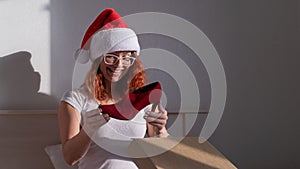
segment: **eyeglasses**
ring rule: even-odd
[[[104,62],[108,65],[113,65],[115,64],[120,60],[124,66],[129,66],[133,65],[134,62],[136,58],[135,57],[134,58],[132,53],[130,53],[127,55],[120,57],[114,54],[112,54],[106,53],[108,54],[104,54]]]

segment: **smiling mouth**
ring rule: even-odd
[[[120,74],[124,69],[121,68],[113,69],[109,67],[107,68],[108,72],[110,72],[112,74]]]

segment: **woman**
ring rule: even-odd
[[[160,104],[157,106],[149,105],[140,110],[132,119],[122,120],[110,117],[109,114],[104,113],[99,106],[115,104],[122,101],[123,96],[144,86],[145,84],[145,73],[141,62],[138,56],[140,48],[138,42],[136,34],[131,30],[113,9],[106,9],[100,14],[87,30],[83,39],[81,47],[76,53],[77,61],[84,63],[90,59],[93,63],[86,77],[85,83],[78,89],[68,91],[63,95],[58,114],[59,127],[64,157],[66,162],[72,166],[78,162],[79,168],[97,169],[100,168],[137,168],[135,164],[126,156],[126,145],[118,144],[133,138],[142,138],[146,134],[151,137],[157,136],[162,137],[169,136],[165,127],[167,120],[167,113]]]

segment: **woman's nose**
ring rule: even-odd
[[[120,58],[117,62],[117,66],[120,67],[124,66],[123,65],[122,61],[121,60]]]
[[[115,67],[122,67],[123,66],[122,57],[123,56],[118,55],[118,59],[115,65],[117,66]]]

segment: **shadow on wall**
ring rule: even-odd
[[[14,110],[45,109],[56,109],[58,105],[58,101],[54,97],[38,92],[39,90],[41,79],[39,73],[34,71],[33,67],[30,61],[31,57],[31,53],[24,51],[14,53],[6,56],[0,57],[0,104],[0,109],[5,110]]]

